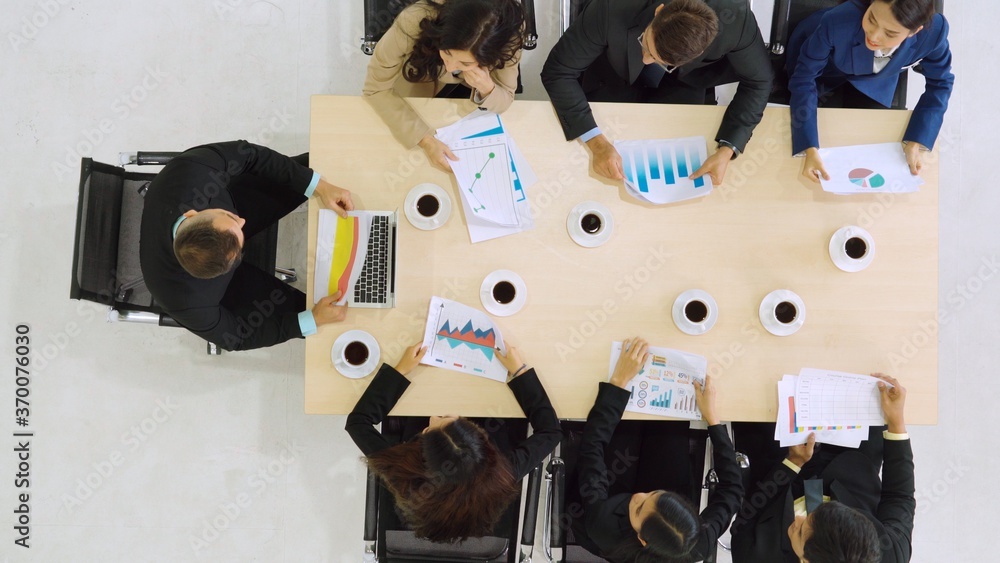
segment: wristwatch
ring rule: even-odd
[[[735,160],[739,155],[740,157],[741,152],[736,146],[729,142],[724,140],[719,139],[717,146],[717,150],[723,147],[727,147],[733,150],[733,154],[730,160]]]

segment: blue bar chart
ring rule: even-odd
[[[688,138],[657,140],[617,141],[615,145],[622,158],[622,164],[626,179],[626,185],[635,197],[654,203],[663,204],[704,196],[711,192],[713,186],[708,175],[692,180],[688,177],[700,168],[707,157],[706,140],[702,137],[689,137]]]
[[[703,382],[707,371],[707,360],[702,356],[682,351],[658,347],[650,347],[648,359],[642,369],[630,382],[628,388],[630,397],[625,410],[646,414],[694,420],[701,419],[701,414],[697,405],[692,378]],[[609,368],[609,376],[613,373],[622,350],[622,342],[613,342]]]

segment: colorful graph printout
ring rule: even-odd
[[[701,414],[696,403],[692,380],[704,382],[708,364],[704,357],[689,353],[660,347],[650,347],[648,360],[639,373],[628,385],[630,396],[627,411],[694,420],[700,420]],[[623,343],[615,341],[612,345],[609,372],[609,380],[621,353]]]
[[[336,293],[339,289],[342,293],[341,305],[346,301],[362,271],[367,250],[371,221],[370,215],[352,212],[344,219],[331,210],[322,209],[319,213],[314,284],[314,299],[317,303],[322,298]]]
[[[919,177],[911,174],[900,143],[881,143],[883,144],[861,145],[822,149],[818,151],[831,180],[820,180],[824,191],[841,194],[876,193],[890,192],[897,193],[917,192],[924,181]]]
[[[496,356],[496,348],[505,349],[500,331],[485,313],[457,302],[432,296],[423,343],[428,350],[420,363],[505,382],[507,375],[507,370]]]
[[[626,186],[630,194],[639,199],[658,204],[670,203],[708,195],[712,189],[712,182],[708,174],[692,181],[687,177],[697,170],[707,158],[706,142],[704,137],[689,137],[676,139],[616,141],[615,146],[622,158],[622,165],[626,178]]]
[[[802,424],[797,410],[795,396],[800,376],[786,375],[778,383],[778,412],[774,438],[783,447],[802,444],[806,442],[810,433],[815,433],[817,442],[846,447],[855,448],[859,446],[862,441],[868,438],[869,427],[865,425],[825,426],[816,425],[808,426]]]

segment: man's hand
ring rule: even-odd
[[[602,133],[586,142],[592,153],[594,170],[599,175],[606,178],[619,181],[624,180],[625,176],[622,168],[622,160],[620,155],[610,141]]]
[[[334,211],[340,216],[346,218],[348,211],[354,210],[354,206],[349,191],[338,187],[321,178],[315,189],[314,194],[319,197],[324,206]]]
[[[431,134],[427,134],[418,144],[424,150],[427,157],[431,164],[447,172],[451,172],[451,168],[449,160],[454,161],[459,160],[457,156],[451,151],[449,147]]]
[[[810,433],[805,444],[790,446],[787,458],[792,463],[801,468],[812,458],[816,442],[815,433]]]
[[[896,379],[881,373],[873,373],[872,376],[882,380],[877,384],[880,392],[882,409],[887,423],[887,430],[892,433],[896,433],[901,434],[906,432],[904,417],[904,408],[906,393],[906,389],[902,387]]]
[[[829,181],[830,177],[824,166],[822,159],[819,155],[818,148],[812,147],[805,151],[805,155],[802,173],[803,176],[813,183],[819,183],[821,179]]]
[[[395,367],[400,374],[405,376],[417,366],[426,353],[427,348],[422,346],[422,342],[419,342],[405,349],[401,358]]]
[[[627,340],[623,343],[621,353],[611,378],[610,383],[623,389],[639,372],[648,359],[648,343],[641,338],[635,337]]]
[[[346,316],[347,310],[347,306],[338,306],[337,302],[341,299],[342,293],[338,291],[334,294],[320,299],[312,309],[315,322],[318,327],[324,325],[343,321]]]
[[[919,143],[911,141],[903,143],[903,149],[906,160],[912,175],[919,175],[923,167],[923,163],[924,155],[930,150]]]
[[[716,399],[716,389],[711,376],[706,376],[704,387],[698,380],[693,381],[696,403],[702,414],[703,418],[709,426],[718,425],[720,421],[716,413],[715,405]]]
[[[731,162],[734,151],[729,147],[722,145],[714,154],[707,158],[700,168],[690,175],[689,179],[694,180],[706,174],[710,175],[714,186],[722,186],[728,166]]]
[[[488,70],[480,66],[467,69],[462,71],[462,77],[467,84],[478,92],[480,98],[484,98],[488,96],[492,93],[496,86]]]

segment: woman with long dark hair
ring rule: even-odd
[[[457,159],[448,147],[434,137],[435,131],[404,101],[402,97],[456,97],[456,92],[464,92],[481,109],[497,112],[504,112],[512,103],[517,83],[519,62],[524,35],[525,16],[519,0],[420,0],[402,11],[379,42],[369,64],[363,94],[400,142],[408,148],[420,145],[432,163],[450,171],[449,160]]]
[[[901,70],[920,64],[917,68],[926,78],[925,90],[915,107],[902,140],[902,148],[912,174],[917,175],[921,171],[925,154],[932,149],[940,130],[955,79],[950,70],[952,59],[948,41],[948,23],[943,15],[935,14],[934,0],[852,0],[836,7],[812,14],[795,28],[787,49],[790,80],[793,154],[805,156],[803,175],[813,182],[830,178],[818,153],[817,107],[824,99],[833,106],[863,108],[888,108],[891,104]]]
[[[610,382],[600,384],[597,398],[588,416],[580,444],[577,465],[580,502],[584,512],[582,525],[574,523],[577,541],[589,550],[615,563],[676,562],[692,562],[704,559],[739,508],[743,494],[743,485],[733,446],[725,427],[718,420],[715,407],[715,388],[709,377],[703,386],[695,382],[696,401],[706,423],[713,448],[714,467],[720,481],[700,515],[687,497],[675,491],[690,489],[690,471],[677,471],[689,467],[686,423],[643,422],[643,433],[652,426],[681,425],[685,431],[674,431],[652,440],[643,437],[638,450],[610,451],[613,438],[631,394],[627,385],[640,371],[648,358],[646,341],[634,337],[626,341]],[[643,489],[651,480],[676,490]],[[612,494],[612,486],[620,491],[626,475],[635,475],[634,481],[623,485],[627,492]],[[669,478],[673,474],[684,475],[684,479]],[[648,492],[635,492],[631,485]]]
[[[549,454],[561,436],[555,412],[534,370],[523,363],[516,348],[509,347],[506,355],[497,350],[497,355],[510,373],[508,384],[533,429],[531,436],[516,444],[498,444],[494,437],[504,426],[503,419],[493,419],[490,432],[466,418],[455,416],[431,416],[424,428],[410,439],[398,444],[391,442],[373,427],[383,421],[410,384],[410,372],[418,365],[426,350],[417,344],[407,349],[396,367],[383,365],[347,419],[346,429],[364,454],[368,466],[393,496],[398,513],[417,536],[439,542],[448,542],[489,535],[520,490],[519,481]]]

